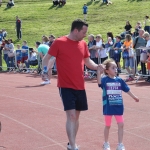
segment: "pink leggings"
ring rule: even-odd
[[[112,115],[104,115],[105,119],[105,125],[107,126],[111,126]],[[115,119],[116,119],[117,123],[123,123],[124,122],[123,115],[114,115]]]

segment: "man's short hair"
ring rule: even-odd
[[[77,19],[73,21],[72,24],[71,28],[71,32],[75,29],[79,30],[78,31],[82,30],[83,26],[87,26],[88,28],[88,24],[80,19]]]
[[[39,46],[41,43],[37,41],[36,44],[37,45]]]

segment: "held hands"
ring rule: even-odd
[[[97,73],[99,74],[103,74],[105,67],[104,65],[100,64],[99,64],[97,68]]]

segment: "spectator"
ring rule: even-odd
[[[109,0],[106,0],[107,6],[110,4],[111,4],[113,3]]]
[[[130,81],[134,80],[135,71],[134,68],[134,56],[129,56],[130,51],[133,47],[133,43],[131,37],[131,35],[130,34],[126,34],[125,41],[123,45],[123,47],[122,51],[127,54],[125,60],[125,66],[127,71],[129,75],[129,78],[128,78],[124,81],[128,82],[126,81]],[[130,69],[131,67],[131,71]]]
[[[2,5],[2,0],[0,0],[0,8]]]
[[[111,44],[108,43],[108,40],[107,42],[109,47],[110,47],[108,51],[109,53],[109,58],[114,58],[114,49],[113,51],[112,47],[116,41],[116,39],[114,37],[112,32],[107,32],[107,40],[110,36],[111,38],[113,43]]]
[[[12,8],[10,7],[14,6],[14,1],[13,0],[9,0],[7,4],[7,8]]]
[[[9,69],[14,67],[14,45],[12,39],[8,39],[8,46],[7,44],[8,48],[8,52],[9,50],[8,55],[8,65]]]
[[[36,53],[31,49],[29,52],[29,54],[28,58],[25,62],[26,68],[28,68],[26,72],[27,73],[31,72],[30,71],[29,67],[30,69],[30,65],[33,66],[39,65],[38,64],[38,62]]]
[[[141,66],[141,71],[139,73],[145,74],[146,72],[146,68],[145,63],[141,62],[140,61],[140,53],[141,55],[140,49],[137,48],[141,47],[145,47],[146,45],[146,41],[143,37],[143,34],[146,32],[142,29],[139,29],[138,34],[139,32],[139,36],[138,36],[134,39],[133,44],[135,49],[136,57],[136,64],[135,69],[137,73],[137,69],[140,62]]]
[[[104,48],[102,47],[103,41],[101,34],[98,34],[96,37],[96,50],[97,50],[96,54],[96,58],[100,59],[98,58],[100,57],[99,54],[100,49]],[[98,63],[101,63],[99,59]]]
[[[84,21],[86,21],[88,9],[87,4],[85,3],[82,9],[83,9]]]
[[[60,5],[64,6],[66,4],[66,0],[59,0],[59,7]]]
[[[144,39],[147,41],[146,48],[149,49],[150,49],[150,34],[147,32],[146,31],[143,35]],[[142,72],[143,72],[145,76],[146,73],[146,66],[144,62],[143,63],[143,68]],[[141,63],[142,63],[142,62],[141,61]]]
[[[7,33],[5,29],[2,29],[3,39],[5,39],[7,35]]]
[[[126,34],[131,34],[131,31],[132,27],[129,21],[127,21],[125,27],[123,28],[126,30],[122,33],[121,33],[120,37],[121,35],[122,39],[124,39]]]
[[[51,34],[49,37],[49,41],[48,46],[50,47],[54,41],[55,40],[55,36]]]
[[[116,42],[113,46],[114,52],[114,58],[113,58],[115,61],[117,65],[118,69],[118,73],[121,73],[120,58],[121,60],[121,45],[122,47],[121,41],[121,37],[120,36],[116,36]]]
[[[94,35],[92,34],[88,36],[88,40],[89,40],[88,44],[88,48],[90,53],[90,57],[97,65],[98,63],[98,58],[96,58],[96,40],[94,39]]]
[[[135,31],[133,33],[133,37],[135,38],[139,35],[139,31],[142,27],[141,22],[138,21],[135,27]]]
[[[42,41],[43,44],[49,45],[49,40],[47,36],[43,36]]]
[[[146,14],[144,23],[145,25],[144,30],[148,32],[150,35],[150,20],[148,14],[147,16]]]
[[[18,18],[20,17],[16,16],[16,26],[17,38],[19,41],[22,37],[22,31],[21,33],[22,25],[22,21]]]
[[[19,69],[20,72],[22,68],[21,60],[22,58],[21,48],[20,44],[17,44],[16,54],[16,58],[17,66]]]
[[[8,66],[9,68],[8,63],[8,54],[9,50],[8,45],[8,40],[4,40],[6,41],[2,44],[4,44],[3,53],[4,60],[7,66],[7,70],[9,70]]]
[[[150,49],[148,50],[147,51],[148,59],[146,60],[147,64],[148,73],[149,75],[146,81],[149,82],[150,82]]]
[[[0,46],[2,44],[3,36],[1,29],[0,32]]]
[[[59,2],[58,0],[53,0],[53,5],[56,6],[60,3]]]
[[[25,60],[29,59],[28,58],[28,51],[29,47],[27,45],[27,41],[23,41],[22,49],[21,53],[22,51],[22,56],[21,60],[22,68],[25,68]]]

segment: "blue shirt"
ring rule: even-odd
[[[122,91],[127,92],[131,89],[128,86],[121,78],[117,77],[116,77],[113,79],[107,76],[106,76],[101,79],[101,84],[99,84],[99,87],[101,87],[103,91],[103,114],[106,115],[123,115],[124,110],[122,94]]]
[[[114,48],[121,48],[122,45],[121,42],[116,42],[114,46]]]
[[[19,50],[16,50],[16,57],[17,61],[20,61],[22,57],[22,55],[21,50],[17,49]]]
[[[87,6],[83,6],[83,13],[86,14],[88,10],[88,7]]]
[[[3,35],[3,34],[0,34],[0,40],[2,43]]]
[[[29,47],[27,46],[22,46],[22,50],[23,49],[27,51],[24,53],[22,53],[22,57],[24,57],[28,56],[28,51]]]

